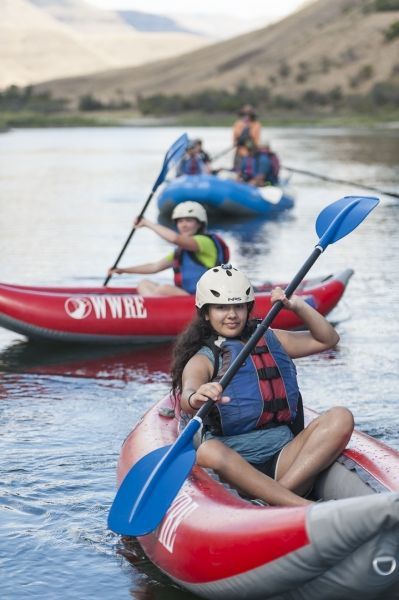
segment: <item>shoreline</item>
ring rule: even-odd
[[[231,127],[236,116],[232,114],[222,114],[214,115],[195,113],[176,116],[146,116],[130,112],[120,112],[99,111],[87,113],[63,113],[48,115],[42,115],[30,112],[0,113],[0,134],[18,128],[77,127],[217,127]],[[260,119],[265,127],[289,127],[340,128],[344,127],[359,128],[369,128],[395,130],[399,129],[399,111],[392,111],[378,115],[356,114],[321,115],[317,114],[309,115],[302,115],[283,113],[260,115]]]

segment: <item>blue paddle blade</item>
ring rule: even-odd
[[[175,153],[180,152],[183,150],[183,153],[186,149],[188,144],[189,139],[186,133],[184,133],[176,140],[165,155],[164,164],[168,162],[174,158]]]
[[[108,518],[108,527],[116,533],[128,536],[140,536],[148,534],[158,526],[190,472],[195,462],[196,453],[190,439],[186,445],[175,450],[175,446],[166,446],[155,450],[145,456],[132,467],[122,482],[112,505]]]
[[[324,250],[328,245],[337,241],[345,236],[355,229],[379,203],[379,199],[375,197],[347,196],[327,206],[319,215],[316,222],[316,232],[320,238],[318,245]]]
[[[166,153],[161,171],[152,189],[153,193],[157,189],[159,185],[163,182],[168,172],[182,157],[186,150],[188,143],[188,137],[186,133],[185,133],[176,140]]]

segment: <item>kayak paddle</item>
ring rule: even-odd
[[[145,203],[137,219],[141,220],[155,192],[161,183],[163,183],[170,168],[176,164],[183,155],[186,150],[188,142],[188,138],[187,134],[183,134],[174,142],[165,155],[163,165],[158,177],[153,186],[152,190]],[[136,229],[135,225],[131,231],[117,258],[112,267],[112,269],[116,268],[130,241]],[[107,285],[112,276],[113,275],[108,275],[104,281],[103,286]]]
[[[201,426],[204,418],[215,404],[210,398],[198,411],[172,445],[156,449],[139,460],[130,470],[122,482],[109,512],[108,527],[116,533],[132,536],[140,536],[148,534],[157,527],[188,476],[195,462],[196,454],[193,444],[193,437]],[[327,206],[319,215],[316,222],[316,231],[320,239],[311,254],[285,290],[286,297],[290,297],[326,247],[347,235],[357,227],[378,204],[378,198],[369,197],[347,196]],[[226,387],[261,338],[283,306],[282,301],[277,301],[273,306],[220,380],[222,388]]]

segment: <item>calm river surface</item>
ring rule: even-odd
[[[118,537],[106,529],[106,517],[115,493],[116,464],[122,442],[140,415],[168,389],[169,345],[154,349],[43,347],[27,343],[22,336],[0,328],[0,581],[2,600],[76,598],[169,600],[193,598],[164,579],[135,551],[130,562],[121,555]],[[134,216],[139,212],[159,172],[167,148],[184,131],[176,128],[102,128],[78,129],[19,130],[0,135],[0,281],[24,284],[61,285],[100,285],[127,236]],[[399,342],[397,322],[399,311],[399,201],[382,195],[380,204],[363,224],[346,238],[329,247],[311,271],[313,276],[352,267],[356,272],[338,309],[340,343],[334,352],[296,361],[305,404],[320,410],[340,402],[353,410],[358,428],[399,449]],[[324,206],[348,194],[368,193],[364,189],[328,183],[295,174],[290,182],[297,195],[295,208],[279,220],[216,224],[212,229],[221,232],[231,246],[233,262],[255,281],[270,279],[289,281],[318,242],[313,223]],[[269,129],[268,137],[286,165],[399,192],[399,129],[359,130],[291,129]],[[137,231],[121,263],[125,265],[160,258],[171,248],[149,231]],[[225,128],[191,128],[188,135],[202,137],[209,152],[217,154],[230,144],[230,131]],[[134,277],[112,279],[113,286],[134,281]],[[151,202],[147,215],[157,219],[156,201]]]

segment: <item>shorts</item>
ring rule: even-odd
[[[213,436],[209,431],[205,433],[205,439],[216,439],[222,442],[240,454],[246,460],[260,471],[265,472],[264,469],[271,469],[274,478],[274,473],[280,451],[294,438],[293,434],[286,424],[267,429],[261,429],[253,430],[247,433],[228,436]]]
[[[273,457],[261,463],[250,463],[254,468],[273,479],[275,479],[276,473],[276,469],[280,455],[281,455],[282,449],[280,449]]]

